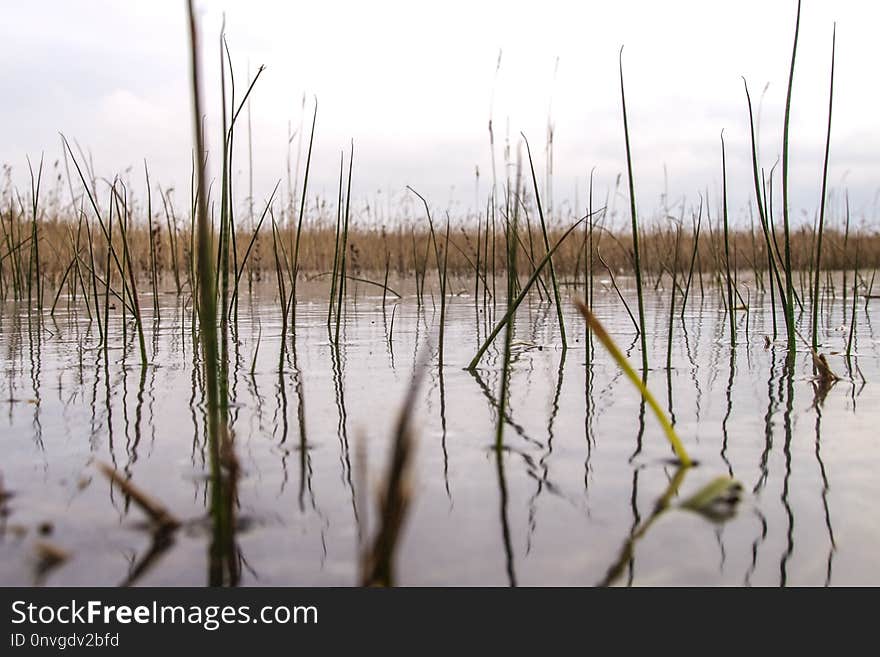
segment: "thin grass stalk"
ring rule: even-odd
[[[162,200],[166,223],[169,235],[169,249],[171,253],[171,258],[172,270],[174,277],[176,291],[179,296],[182,290],[179,267],[178,256],[178,250],[176,218],[174,217],[173,206],[171,206],[170,200],[166,198],[166,194],[160,189],[160,196]]]
[[[788,333],[788,350],[791,357],[797,350],[793,309],[794,305],[794,294],[792,278],[793,273],[791,257],[790,223],[789,216],[789,181],[788,177],[789,161],[789,143],[791,100],[798,38],[801,7],[801,0],[798,0],[796,21],[786,99],[784,119],[782,153],[782,200],[785,258],[786,284],[786,308],[788,315],[787,329]]]
[[[94,213],[108,246],[108,263],[111,258],[118,271],[122,272],[123,268],[112,242],[112,232],[104,223],[96,201],[94,186],[89,185],[78,162],[74,156],[67,140],[62,133],[62,141],[70,154]],[[111,192],[109,199],[111,206],[114,198]],[[110,280],[108,264],[107,272],[109,285]],[[130,292],[126,285],[123,290]]]
[[[788,301],[777,263],[777,259],[774,255],[775,237],[771,215],[772,211],[772,199],[768,199],[762,192],[762,184],[763,172],[759,179],[759,169],[754,118],[751,99],[746,80],[743,78],[744,87],[747,101],[750,125],[751,149],[753,169],[753,177],[757,208],[764,238],[768,259],[768,265],[771,270],[771,278],[775,279],[779,293],[779,300],[782,305],[787,334],[793,332],[789,330],[789,323],[793,316],[788,307]],[[774,305],[774,340],[776,336],[775,311]],[[769,188],[772,190],[772,170]]]
[[[100,307],[96,277],[96,267],[94,253],[92,236],[90,228],[90,223],[87,218],[85,222],[86,228],[86,234],[89,251],[91,280],[91,284],[94,302],[95,316],[99,332],[99,345],[104,343],[104,331],[101,319]]]
[[[25,279],[23,259],[23,248],[17,248],[13,258],[16,265],[19,292],[16,299],[20,300],[23,298],[25,287]],[[16,219],[13,223],[12,217],[9,218],[12,223],[11,231],[13,232],[13,238],[16,244],[22,247],[25,243],[29,243],[33,236],[29,236],[26,240],[21,239],[23,230],[22,221]]]
[[[225,37],[225,14],[219,40],[221,81],[222,127],[223,131],[221,142],[223,146],[220,210],[220,231],[218,247],[218,270],[220,290],[220,333],[219,344],[220,354],[218,383],[220,387],[219,396],[219,414],[226,419],[228,412],[229,316],[229,280],[230,260],[233,225],[232,215],[233,211],[232,186],[233,129],[231,124],[227,124],[226,84],[226,69],[228,64],[230,83],[230,106],[235,107],[235,86],[233,69]],[[219,506],[222,514],[223,505]],[[221,497],[223,493],[221,485]],[[224,50],[226,57],[224,61]]]
[[[343,300],[344,298],[346,285],[345,280],[346,275],[347,253],[347,247],[350,212],[351,187],[353,168],[353,140],[351,146],[344,217],[344,222],[342,227],[341,244],[341,255],[339,267],[339,277],[338,294],[335,329],[335,344],[338,349]]]
[[[12,224],[13,240],[17,245],[22,246],[26,243],[29,244],[33,236],[29,234],[25,240],[22,235],[24,230],[23,221],[25,214],[24,205],[19,197],[19,204],[21,207],[21,214],[15,216],[14,221],[12,215],[14,211],[10,210],[11,215],[10,220]],[[24,257],[22,247],[15,250],[14,259],[18,273],[19,289],[19,294],[16,300],[23,300],[26,287]],[[30,258],[30,252],[27,257]],[[32,232],[28,229],[28,233]]]
[[[828,116],[825,146],[818,226],[816,239],[815,272],[813,290],[812,317],[812,348],[815,353],[818,349],[818,322],[819,300],[819,282],[822,260],[822,246],[824,227],[826,203],[826,197],[832,118],[834,83],[834,71],[836,40],[836,22],[833,29],[828,111]]]
[[[446,305],[446,272],[448,261],[450,219],[447,212],[446,232],[445,235],[444,258],[441,263],[441,250],[438,243],[428,203],[424,197],[417,192],[412,187],[408,186],[407,188],[416,195],[423,203],[428,221],[431,241],[433,245],[438,275],[441,301],[440,316],[439,339],[439,365],[442,370],[444,350],[444,332]]]
[[[669,420],[652,394],[630,365],[628,361],[599,321],[582,302],[576,302],[577,306],[591,329],[627,377],[640,392],[643,398],[655,414],[662,428],[680,463],[684,467],[691,467],[693,463]]]
[[[128,211],[127,207],[120,208],[120,202],[115,188],[116,184],[123,185],[121,181],[114,180],[111,190],[112,197],[110,202],[116,204],[117,216],[120,227],[120,234],[123,238],[122,268],[120,271],[120,282],[123,288],[123,296],[128,286],[126,278],[128,266],[127,256],[125,250],[125,241],[124,239],[125,229],[128,219]],[[121,315],[122,345],[122,361],[124,366],[127,353],[127,330],[128,326],[127,321],[125,304],[123,303],[120,310]],[[123,194],[127,195],[127,191],[123,188]],[[108,283],[110,278],[108,275]]]
[[[479,295],[481,255],[482,223],[479,206],[475,208],[476,216],[476,227],[477,231],[475,256],[474,263],[475,274],[474,285],[474,297],[475,315],[478,319],[479,307]],[[479,324],[477,324],[478,328],[479,331]],[[485,280],[484,285],[485,288]]]
[[[494,198],[491,194],[487,199],[486,221],[484,233],[483,246],[483,279],[484,283],[482,299],[483,303],[484,317],[488,317],[488,301],[490,296],[488,282],[489,256],[490,219],[493,211],[490,207],[489,203],[494,203]]]
[[[221,340],[221,357],[225,350],[225,327],[227,320],[228,276],[229,253],[228,238],[228,223],[230,199],[228,188],[231,183],[229,159],[230,155],[229,130],[227,113],[226,70],[226,60],[224,56],[225,30],[225,13],[219,37],[220,82],[221,92],[220,96],[222,125],[221,139],[222,149],[220,215],[220,226],[219,239],[217,247],[217,262],[215,288],[221,291],[221,307],[220,324],[222,333]],[[234,81],[232,81],[233,89],[234,95]]]
[[[82,268],[80,262],[81,241],[82,227],[84,223],[84,215],[81,206],[79,213],[76,240],[76,271],[77,277],[83,297],[90,322],[93,320],[93,314],[91,309],[91,305],[89,301],[89,293],[82,274]]]
[[[843,250],[844,254],[848,253],[847,248],[849,239],[850,219],[850,214],[849,195],[847,190],[845,194],[845,216],[843,246]],[[842,295],[843,295],[843,315],[844,323],[846,320],[847,296],[848,295],[847,286],[847,267],[846,264],[843,268]]]
[[[473,372],[476,368],[485,352],[501,330],[513,316],[533,285],[550,258],[568,236],[584,221],[589,220],[588,216],[577,221],[565,231],[536,267],[532,275],[521,289],[515,300],[507,310],[505,314],[497,323],[472,360],[465,370]]]
[[[340,159],[339,180],[336,206],[337,210],[335,232],[333,270],[332,272],[330,298],[328,306],[327,323],[328,334],[332,340],[331,327],[331,321],[336,295],[339,260],[339,245],[342,216],[342,194],[344,177],[344,152],[340,152]]]
[[[10,266],[10,275],[12,279],[13,292],[16,299],[18,288],[16,277],[16,269],[14,265],[15,260],[11,236],[11,231],[12,213],[10,208],[9,216],[10,218],[10,229],[7,230],[5,221],[4,221],[2,213],[0,213],[0,225],[3,229],[3,238],[6,244],[7,256],[12,256],[12,263]],[[8,285],[6,289],[8,290]],[[4,299],[6,298],[4,294]]]
[[[109,300],[111,288],[111,257],[113,253],[112,244],[113,212],[113,198],[112,192],[109,201],[107,231],[107,251],[105,268],[105,272],[106,279],[104,293],[104,357],[105,371],[109,366]]]
[[[134,316],[138,337],[142,368],[147,366],[147,359],[144,332],[138,296],[136,288],[136,278],[134,272],[134,267],[131,262],[130,251],[128,241],[128,232],[126,228],[126,221],[120,221],[120,227],[123,244],[123,263],[127,268],[131,293],[130,295],[133,302],[134,310]],[[124,313],[125,305],[123,302],[122,307]]]
[[[619,53],[619,67],[622,108],[625,140],[631,216],[633,248],[633,261],[637,288],[640,340],[642,360],[642,380],[647,382],[648,362],[647,341],[642,283],[642,276],[639,246],[639,234],[638,227],[630,142],[625,97],[623,72],[622,67],[622,56],[623,46]]]
[[[232,322],[237,330],[238,320],[238,299],[237,290],[235,286],[238,280],[237,273],[239,269],[238,259],[237,238],[237,231],[235,222],[232,220],[233,214],[230,212],[229,229],[229,235],[231,239],[231,247],[230,251],[232,259],[231,266],[231,270],[233,277],[232,293],[229,304],[227,308],[227,317],[232,317]],[[232,193],[232,185],[230,185],[230,196]]]
[[[75,254],[71,259],[63,274],[60,282],[57,286],[56,294],[53,301],[50,311],[50,316],[54,317],[57,304],[61,294],[63,291],[65,282],[66,282],[71,271],[76,261],[77,255]]]
[[[248,211],[251,231],[255,229],[254,212],[254,199],[253,184],[254,180],[253,171],[253,153],[252,130],[251,102],[249,98],[246,105],[247,109],[247,139],[248,161]],[[252,269],[249,269],[249,289],[252,289],[253,281]],[[248,60],[247,72],[247,76],[250,77],[250,63]]]
[[[390,253],[386,247],[385,258],[385,266],[384,273],[383,288],[382,307],[384,312],[386,304],[386,300],[388,288],[388,282],[390,262]]]
[[[157,269],[156,256],[151,199],[151,187],[147,165],[145,159],[144,164],[144,170],[146,182],[148,230],[150,253],[150,274],[153,299],[153,309],[156,320],[160,320],[160,313],[158,299],[158,290]]]
[[[597,257],[608,273],[612,287],[617,295],[628,315],[633,325],[636,332],[636,338],[641,334],[641,332],[639,325],[617,283],[612,269],[603,258],[600,251],[597,246]]]
[[[682,301],[680,312],[680,317],[683,321],[691,287],[695,265],[698,255],[699,241],[702,219],[703,200],[701,195],[697,218],[692,217],[693,225],[693,245],[688,274]]]
[[[31,247],[28,269],[28,315],[31,311],[32,293],[32,282],[34,280],[38,313],[42,312],[41,266],[39,254],[38,211],[40,190],[43,166],[43,157],[41,156],[37,177],[35,182],[32,166],[28,158],[28,165],[30,174],[31,188],[32,212]]]
[[[447,281],[449,246],[450,217],[447,211],[447,217],[444,246],[444,258],[442,267],[441,282],[441,309],[439,333],[439,366],[442,372],[443,362],[445,338],[446,309],[447,305]]]
[[[523,140],[525,144],[534,188],[535,200],[539,216],[545,248],[549,254],[550,245],[540,197],[532,158],[528,141],[523,133],[521,133]],[[557,311],[557,317],[559,322],[563,353],[567,348],[567,344],[562,307],[555,270],[551,256],[548,261],[550,274],[554,295],[554,299]]]
[[[515,202],[512,220],[506,221],[507,263],[506,269],[508,274],[506,302],[507,308],[507,313],[510,317],[505,326],[503,356],[496,427],[495,445],[496,457],[500,460],[503,447],[503,434],[509,391],[511,348],[515,324],[513,315],[515,308],[512,301],[515,293],[515,282],[517,278],[517,242],[513,237],[517,230],[519,204]],[[516,189],[514,193],[518,196],[521,183],[521,153],[518,149],[517,160]],[[533,277],[538,273],[534,272]]]
[[[727,297],[727,305],[731,343],[731,347],[735,349],[736,343],[736,322],[733,298],[733,288],[731,279],[729,226],[727,192],[727,177],[725,145],[723,131],[721,135],[722,165],[722,212],[724,236],[725,266]]]
[[[233,171],[234,143],[234,126],[240,113],[247,103],[248,97],[265,67],[261,66],[252,80],[236,111],[234,70],[225,33],[221,33],[221,74],[224,51],[230,78],[232,117],[224,136],[227,156],[225,164],[227,173],[226,198],[226,240],[224,246],[224,256],[225,262],[223,274],[224,281],[223,298],[223,311],[224,319],[221,323],[222,337],[222,353],[223,371],[220,384],[226,385],[227,377],[228,349],[227,336],[229,317],[233,316],[233,321],[237,327],[238,311],[237,278],[233,282],[233,295],[227,306],[230,264],[228,258],[232,258],[231,269],[234,276],[238,270],[238,254],[235,222],[234,218],[235,208],[233,193],[234,183]],[[224,127],[225,129],[226,107],[224,103]]]
[[[7,213],[9,220],[9,227],[8,231],[5,223],[2,214],[0,214],[0,226],[3,230],[3,238],[6,243],[7,252],[5,257],[12,256],[12,263],[10,267],[10,274],[12,281],[14,297],[18,300],[18,295],[19,287],[17,277],[17,271],[15,265],[15,259],[12,237],[12,233],[14,229],[13,224],[13,211],[11,207]]]
[[[292,310],[291,325],[294,326],[295,322],[296,294],[296,288],[299,269],[299,258],[302,227],[305,210],[307,194],[307,189],[314,136],[318,106],[316,98],[310,136],[304,177],[304,181],[299,212],[293,258],[292,305]]]
[[[672,365],[671,366],[672,354],[673,334],[675,310],[675,305],[677,282],[679,251],[682,228],[680,224],[676,228],[676,234],[673,259],[671,288],[670,297],[670,306],[667,339],[667,352],[666,367],[667,371],[671,373]],[[671,377],[670,380],[670,391],[671,389]]]
[[[194,308],[197,312],[199,306],[198,301],[199,297],[198,290],[198,272],[196,268],[196,227],[198,207],[196,184],[192,184],[189,235],[189,247],[187,261],[187,276]],[[193,328],[195,331],[195,323],[193,323]],[[195,177],[195,171],[193,171],[193,177]]]
[[[275,266],[276,280],[278,291],[278,299],[281,310],[282,327],[281,330],[281,346],[280,350],[281,354],[279,362],[279,371],[283,364],[283,355],[286,336],[287,320],[287,308],[288,298],[285,285],[283,272],[282,259],[279,255],[279,244],[283,252],[283,243],[280,237],[278,228],[274,216],[270,211],[272,224],[273,246],[273,253]]]
[[[856,328],[857,317],[856,316],[857,309],[858,289],[859,253],[859,244],[857,241],[856,245],[853,269],[853,280],[852,303],[850,315],[850,323],[846,351],[847,364],[851,372],[852,369],[851,360]]]
[[[766,225],[762,222],[762,231],[765,237],[765,249],[767,257],[767,265],[771,303],[772,331],[772,338],[775,342],[778,336],[776,302],[776,291],[778,287],[781,299],[782,286],[779,278],[778,271],[772,249],[767,234]],[[767,198],[767,188],[766,181],[763,180],[763,170],[762,172],[762,180],[765,203]],[[759,208],[759,215],[766,217],[766,208]]]
[[[587,260],[585,264],[587,280],[586,295],[588,305],[592,308],[594,301],[594,280],[593,271],[594,239],[593,200],[593,181],[594,169],[591,169],[589,180],[588,201],[587,213],[590,218],[588,222],[588,247]],[[588,333],[585,340],[586,354],[585,372],[587,377],[586,385],[589,390],[589,380],[592,356],[592,336]]]
[[[278,189],[281,181],[279,180],[275,186],[255,228],[247,247],[246,251],[241,262],[237,267],[233,289],[233,296],[230,302],[230,312],[233,303],[237,303],[238,295],[239,283],[242,276],[264,220],[271,207]]]

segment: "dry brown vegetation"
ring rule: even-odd
[[[89,234],[98,276],[104,280],[108,249],[99,225],[83,211],[81,217],[51,208],[37,213],[36,231],[38,246],[33,248],[33,217],[23,198],[8,195],[2,210],[0,296],[12,298],[17,285],[25,298],[28,277],[40,272],[40,289],[54,293],[63,280],[66,286],[88,282]],[[369,219],[352,219],[347,242],[348,273],[381,281],[386,268],[395,279],[424,276],[435,267],[430,230],[424,217],[397,220],[393,226],[377,226]],[[146,218],[129,212],[127,235],[130,261],[141,283],[141,294],[149,291],[152,270],[150,242],[152,238],[157,278],[166,291],[190,292],[192,234],[189,211],[182,217],[176,208],[153,213],[151,235]],[[556,270],[566,281],[585,279],[587,265],[592,261],[594,275],[605,276],[603,261],[617,274],[632,273],[632,236],[626,228],[607,229],[601,212],[594,221],[593,258],[589,258],[586,223],[562,243],[552,259]],[[452,221],[449,238],[448,271],[452,276],[474,279],[476,270],[491,279],[492,272],[503,272],[507,258],[503,220],[497,219],[495,228],[485,222],[471,217]],[[825,228],[822,270],[852,270],[857,252],[860,269],[872,270],[880,266],[880,234],[852,228],[848,235],[842,228]],[[335,217],[325,216],[305,220],[300,249],[300,276],[328,280],[333,267],[335,243]],[[669,271],[676,260],[676,221],[646,221],[640,232],[641,268],[654,278]],[[759,229],[734,231],[729,235],[733,268],[751,272],[762,286],[767,268],[767,255],[762,234]],[[703,219],[693,271],[722,277],[724,269],[724,239],[719,225],[711,226]],[[268,217],[256,236],[241,283],[253,283],[274,274],[272,235]],[[518,232],[521,273],[526,273],[546,254],[539,225],[521,226]],[[808,271],[814,266],[815,230],[804,227],[790,233],[793,270]],[[234,261],[242,262],[254,232],[247,218],[235,230]],[[684,227],[677,245],[679,267],[687,268],[693,253],[695,230],[690,226]],[[297,230],[282,219],[277,231],[288,254],[292,252]],[[548,227],[549,239],[554,244],[575,218]],[[123,252],[120,227],[113,221],[114,251]],[[111,265],[111,280],[118,282],[119,272]],[[426,286],[436,283],[429,274]]]

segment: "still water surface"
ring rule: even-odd
[[[880,498],[880,345],[868,314],[860,307],[851,371],[842,355],[848,333],[848,314],[840,300],[825,303],[823,351],[842,380],[818,399],[808,353],[799,354],[792,372],[785,369],[785,337],[766,345],[772,330],[769,306],[753,299],[751,314],[738,313],[739,341],[732,351],[725,312],[716,294],[690,301],[684,317],[675,321],[671,371],[666,369],[668,310],[662,295],[648,299],[650,387],[673,416],[677,430],[698,466],[685,472],[676,499],[681,500],[720,474],[731,474],[744,485],[743,499],[732,518],[720,521],[673,508],[642,529],[677,473],[660,427],[600,344],[588,359],[583,318],[566,302],[569,349],[562,353],[554,307],[534,299],[518,313],[501,472],[493,446],[501,365],[499,352],[490,348],[475,375],[463,370],[491,326],[481,303],[464,294],[450,298],[442,373],[436,364],[439,310],[406,297],[393,309],[366,289],[348,303],[338,355],[327,338],[326,303],[318,297],[298,303],[295,336],[282,336],[278,306],[269,290],[242,299],[230,370],[232,429],[242,473],[238,488],[238,543],[242,585],[357,585],[358,541],[374,529],[376,492],[386,461],[393,425],[422,350],[432,353],[413,420],[417,441],[412,504],[396,562],[399,585],[590,585],[601,583],[616,563],[615,585],[880,585],[880,521],[873,503]],[[144,317],[150,366],[142,372],[133,327],[111,322],[111,348],[106,369],[96,329],[82,310],[58,306],[55,317],[29,318],[26,309],[7,304],[0,311],[0,473],[6,496],[0,518],[0,585],[206,585],[208,574],[208,467],[202,410],[203,391],[195,365],[190,313],[174,296],[165,296],[159,319]],[[186,522],[167,544],[155,546],[141,511],[97,471],[97,462],[110,463]],[[596,295],[595,312],[632,359],[640,362],[633,326],[613,292]],[[66,562],[41,570],[36,547],[41,540],[68,553]],[[358,445],[364,445],[369,483],[365,487],[357,465]],[[628,552],[628,537],[641,535]],[[250,372],[259,335],[254,375]]]

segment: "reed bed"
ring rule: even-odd
[[[59,208],[42,210],[36,226],[40,246],[32,249],[31,219],[8,195],[0,206],[2,251],[0,255],[0,298],[26,300],[28,263],[39,257],[43,295],[55,294],[60,287],[78,298],[91,283],[90,246],[95,263],[96,282],[103,288],[107,273],[105,264],[109,243],[87,216]],[[382,284],[387,268],[389,280],[420,277],[426,265],[424,253],[433,253],[433,240],[423,212],[399,219],[393,226],[374,225],[368,217],[351,216],[347,241],[347,270],[353,275],[365,275]],[[191,275],[179,266],[190,261],[193,236],[190,217],[170,229],[154,215],[151,228],[147,216],[139,216],[135,207],[125,232],[128,245],[128,266],[144,290],[152,296],[154,271],[159,294],[177,293],[178,277],[182,294],[190,294]],[[553,254],[553,265],[562,287],[584,282],[589,273],[607,280],[608,274],[599,257],[619,276],[633,275],[631,232],[624,228],[611,229],[600,212],[594,226],[593,248],[588,251],[578,238],[564,241]],[[475,279],[482,291],[484,269],[493,270],[504,272],[508,259],[501,224],[495,239],[469,217],[450,218],[449,251],[443,254],[443,265],[459,286],[452,293],[474,288]],[[869,272],[880,267],[880,232],[867,220],[855,220],[847,232],[843,212],[835,217],[829,209],[823,232],[822,271],[852,271],[856,249],[861,269]],[[331,283],[335,254],[336,213],[306,218],[300,240],[299,279]],[[717,225],[710,231],[704,216],[699,233],[694,225],[682,227],[678,249],[679,261],[689,263],[690,279],[699,274],[726,277],[723,228]],[[646,286],[655,287],[658,278],[667,275],[674,257],[675,228],[667,218],[644,221],[639,231],[641,272],[649,277]],[[272,230],[262,227],[257,231],[243,227],[237,230],[235,257],[241,265],[239,286],[275,278]],[[768,252],[761,230],[730,227],[727,245],[741,271],[751,273],[757,287],[768,292],[773,271],[768,263]],[[817,233],[812,226],[801,226],[790,233],[791,262],[793,271],[812,271]],[[521,224],[518,229],[522,274],[534,268],[527,244],[544,242],[541,228]],[[547,227],[547,239],[552,246],[578,218],[571,216]],[[282,220],[276,225],[279,244],[295,244],[297,231]],[[123,250],[122,235],[114,231],[111,250],[120,255]],[[119,291],[119,272],[111,262],[111,287]],[[428,278],[424,284],[439,289],[439,280]],[[697,214],[698,207],[688,207],[688,213]],[[475,263],[479,264],[480,274],[475,276]],[[282,203],[276,199],[267,209]],[[484,260],[484,248],[491,260]]]

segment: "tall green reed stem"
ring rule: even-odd
[[[789,355],[793,356],[797,349],[794,316],[794,304],[793,273],[791,257],[789,208],[789,144],[791,101],[798,39],[801,8],[801,0],[798,0],[796,21],[786,99],[784,119],[782,153],[782,204],[783,214],[786,287],[787,337]]]
[[[633,251],[633,261],[637,288],[640,340],[642,360],[642,380],[647,381],[648,362],[647,342],[640,256],[639,247],[639,238],[635,195],[630,141],[625,98],[622,58],[623,46],[619,53],[619,63],[621,98],[626,151],[632,229]]]
[[[191,56],[194,144],[197,159],[196,227],[199,316],[199,332],[204,364],[207,405],[207,418],[212,466],[212,472],[217,473],[219,469],[219,446],[226,433],[225,418],[220,419],[219,410],[221,406],[218,363],[219,357],[217,330],[217,302],[211,229],[206,199],[207,177],[203,155],[205,151],[202,123],[202,108],[198,33],[192,0],[188,0]]]
[[[812,351],[818,351],[818,322],[819,300],[819,280],[821,271],[822,251],[822,244],[824,228],[826,204],[826,196],[831,133],[834,85],[834,71],[836,40],[836,23],[833,28],[832,43],[831,66],[828,111],[828,116],[824,158],[817,239],[814,267],[815,271],[813,289],[812,322]]]
[[[733,288],[731,270],[728,208],[727,191],[727,177],[725,145],[723,131],[721,135],[722,167],[722,210],[724,237],[725,265],[727,300],[731,346],[736,347],[736,322],[733,298]]]
[[[528,141],[523,133],[521,133],[527,152],[534,189],[535,199],[540,221],[545,250],[549,253],[550,249],[550,245],[541,201],[533,162]],[[554,297],[560,329],[563,353],[567,348],[567,344],[563,315],[556,274],[552,259],[550,256],[548,263],[553,289]],[[516,231],[512,234],[516,236]]]
[[[503,434],[509,389],[511,350],[512,339],[514,331],[514,320],[512,315],[515,311],[513,301],[517,280],[517,242],[516,237],[519,203],[515,203],[512,218],[506,222],[507,262],[507,293],[506,298],[507,312],[510,317],[505,326],[505,331],[502,369],[498,405],[498,414],[496,426],[495,448],[497,452],[496,457],[501,458],[500,452],[503,447]],[[517,162],[516,187],[514,194],[518,196],[521,183],[521,155],[518,151]],[[548,259],[551,254],[548,246]]]
[[[299,258],[301,237],[303,221],[307,197],[307,191],[311,160],[317,113],[318,106],[316,98],[315,103],[307,156],[301,200],[298,219],[293,259],[293,269],[291,313],[291,324],[293,328],[295,324],[296,292],[297,281],[299,270]]]

